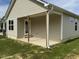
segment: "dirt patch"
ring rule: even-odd
[[[63,59],[79,59],[79,55],[75,54],[69,54]]]

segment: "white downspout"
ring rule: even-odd
[[[49,26],[50,22],[49,24],[50,17],[49,19],[50,14],[53,10],[53,8],[52,6],[50,10],[48,6],[49,6],[49,3],[43,2],[45,1],[37,0],[39,2],[43,4],[44,4],[45,7],[48,7],[48,9],[46,13],[46,33],[47,31],[46,36],[46,47],[49,48],[50,48],[49,41],[49,30],[50,24]]]
[[[50,14],[53,10],[53,8],[52,6],[50,10],[47,4],[47,6],[45,5],[43,6],[48,7],[48,11],[46,13],[46,31],[47,29],[46,33],[47,31],[46,36],[46,47],[49,48],[50,48],[49,40],[49,36],[50,32],[49,34],[50,30],[49,32],[50,28],[50,24],[49,26],[50,22],[49,23],[50,19]]]

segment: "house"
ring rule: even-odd
[[[0,19],[0,35],[3,35],[4,32],[4,37],[6,35],[4,27],[5,28],[7,28],[3,26],[3,21],[4,17],[3,17],[1,18]]]
[[[3,25],[2,20],[4,18],[0,18],[0,33],[1,33],[3,29]]]
[[[6,35],[7,37],[19,40],[31,42],[35,44],[40,45],[46,47],[48,47],[49,49],[50,45],[51,45],[59,43],[67,40],[68,39],[72,38],[79,37],[79,16],[73,13],[63,9],[57,6],[46,2],[42,0],[12,0],[6,13],[4,19],[4,21],[5,19],[4,24],[6,23]]]
[[[0,33],[1,31],[1,17],[0,19]]]

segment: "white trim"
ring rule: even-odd
[[[64,17],[63,19],[63,14],[62,12],[61,19],[61,40],[63,40],[63,21]]]
[[[25,22],[29,20],[28,19],[24,19],[24,35],[26,35],[25,30],[26,29]]]
[[[24,36],[25,34],[25,20],[27,19],[24,19]]]
[[[44,4],[45,7],[49,5],[50,4],[40,0],[36,0],[39,2],[43,4]]]
[[[62,15],[62,13],[55,11],[52,12],[59,15]]]
[[[32,31],[31,30],[31,19],[29,19],[29,28],[30,26],[29,30],[31,31],[29,31],[31,35]]]
[[[26,35],[25,30],[26,29],[25,25],[25,21],[28,21],[29,28],[30,32],[29,30],[30,33],[28,34],[31,34],[31,19],[30,21],[28,16],[27,19],[24,19],[24,35]]]
[[[53,14],[62,15],[62,13],[55,11],[51,11],[50,14]]]
[[[61,35],[60,33],[61,37],[60,39],[63,40],[63,13],[58,12],[56,11],[52,11],[54,12],[50,12],[61,16],[61,24],[60,29]]]

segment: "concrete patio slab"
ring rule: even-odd
[[[37,37],[32,37],[31,39],[30,37],[29,43],[31,43],[35,45],[41,46],[46,48],[46,39],[36,38]],[[50,46],[53,45],[57,44],[59,42],[52,41],[54,40],[49,40],[49,44]],[[23,41],[28,43],[28,38],[21,38],[17,40]]]

